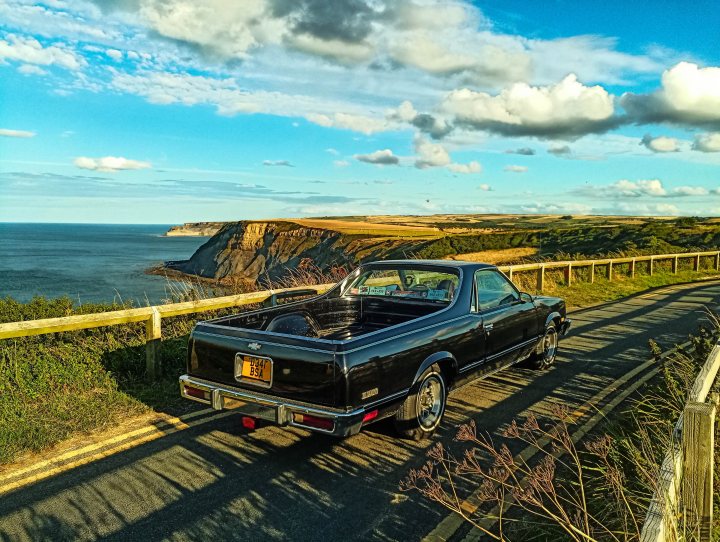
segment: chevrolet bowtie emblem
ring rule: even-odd
[[[261,349],[261,345],[259,343],[253,342],[251,343],[249,343],[248,346],[251,350],[257,351],[257,350]]]

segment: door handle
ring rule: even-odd
[[[483,328],[485,332],[490,332],[493,328],[494,327],[493,323],[487,323],[483,325]]]

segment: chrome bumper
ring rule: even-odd
[[[221,385],[186,375],[179,377],[181,397],[212,406],[216,410],[235,410],[241,414],[282,426],[289,425],[322,433],[338,436],[348,436],[358,433],[362,425],[365,412],[363,408],[347,411],[311,406],[246,390]],[[305,414],[327,419],[333,422],[332,429],[324,429],[303,424],[297,419]],[[198,397],[188,394],[187,387],[204,392],[204,398]]]
[[[560,327],[560,335],[563,336],[567,334],[572,324],[572,320],[566,318],[562,323]]]

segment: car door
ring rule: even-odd
[[[486,368],[485,373],[514,363],[528,354],[538,339],[538,310],[533,301],[523,299],[515,286],[501,273],[495,269],[481,269],[475,273],[475,302],[478,313],[482,318],[483,329],[485,334]]]

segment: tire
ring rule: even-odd
[[[559,336],[556,326],[551,322],[546,328],[543,336],[536,350],[528,360],[529,367],[538,370],[543,370],[549,368],[555,361],[557,354]]]
[[[447,387],[439,366],[433,365],[424,372],[412,387],[410,393],[401,406],[395,416],[395,427],[399,434],[406,438],[418,441],[431,437],[439,426],[445,411],[447,396]]]

